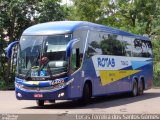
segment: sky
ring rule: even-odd
[[[62,0],[62,5],[67,4],[67,5],[71,5],[72,3],[72,1],[70,0]]]

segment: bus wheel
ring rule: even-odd
[[[37,105],[40,106],[44,106],[44,100],[36,100]]]
[[[138,95],[142,95],[144,90],[143,87],[143,82],[144,81],[140,80],[138,91]]]
[[[132,89],[131,96],[134,96],[132,97],[137,96],[138,92],[138,84],[136,80],[134,80]]]
[[[82,98],[81,102],[82,100],[83,105],[86,105],[88,102],[89,104],[89,102],[91,98],[91,90],[89,86],[90,85],[86,83],[84,86],[83,90],[83,94]]]

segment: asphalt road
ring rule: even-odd
[[[51,104],[47,103],[46,106],[42,107],[37,107],[35,101],[25,101],[27,100],[20,101],[16,100],[14,91],[0,91],[0,114],[7,114],[5,113],[14,114],[57,114],[61,115],[68,114],[138,114],[160,114],[160,89],[151,89],[146,91],[145,91],[143,95],[142,96],[132,97],[122,95],[118,96],[109,96],[94,98],[92,99],[90,104],[83,106],[79,105],[77,101],[56,101],[56,103],[55,104]]]
[[[94,98],[90,101],[92,102],[86,106],[82,106],[76,101],[56,101],[56,103],[55,104],[51,104],[47,103],[45,107],[37,107],[35,101],[31,101],[21,100],[23,101],[16,100],[14,91],[0,91],[0,113],[4,113],[23,114],[66,114],[64,113],[73,114],[84,114],[88,113],[88,114],[92,113],[103,114],[109,113],[107,114],[118,113],[140,113],[145,114],[149,113],[156,114],[160,113],[160,89],[152,89],[145,91],[143,95],[142,96],[132,97],[122,95],[118,96],[109,96]]]

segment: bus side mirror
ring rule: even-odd
[[[11,58],[12,53],[12,49],[15,45],[19,43],[19,41],[15,41],[11,43],[7,46],[6,50],[6,54],[7,58]]]
[[[73,45],[79,41],[78,39],[74,39],[72,40],[67,44],[66,51],[66,56],[67,58],[71,56],[73,46],[75,46]]]

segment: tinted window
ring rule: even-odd
[[[125,51],[125,56],[129,56],[129,57],[133,56],[134,42],[133,44],[134,38],[130,37],[123,36],[122,44],[123,44]]]
[[[137,39],[130,37],[125,37],[125,35],[123,38],[123,42],[125,45],[126,56],[135,57],[152,57],[152,50],[151,50],[152,48],[151,43],[150,41],[146,41],[138,39]]]
[[[138,53],[138,54],[133,55],[136,57],[151,57],[152,55],[151,46],[151,42],[149,41],[147,41],[136,39],[134,41],[134,49],[135,47],[134,51]]]
[[[122,41],[122,36],[111,34],[104,34],[103,32],[101,39],[100,46],[102,50],[102,53],[106,55],[114,55],[121,56],[125,55],[124,47],[121,41]]]
[[[112,34],[107,33],[103,32],[101,32],[91,31],[89,35],[88,45],[87,54],[90,57],[97,54],[100,55],[100,54],[107,55],[125,56],[134,57],[152,57],[152,52],[151,47],[152,49],[151,43],[150,41],[146,41],[138,39],[132,38],[134,37],[129,37]]]
[[[100,45],[101,37],[99,32],[90,31],[88,41],[88,43],[87,56],[90,57],[97,54],[102,54],[102,49],[101,51]]]
[[[78,42],[77,46],[80,50],[80,53],[82,57],[83,55],[83,54],[85,46],[87,34],[87,30],[78,30],[74,32],[73,35],[73,39],[77,39],[81,41],[79,42]]]
[[[112,55],[116,55],[121,56],[125,55],[125,47],[123,43],[121,42],[122,40],[122,36],[110,34],[103,32],[101,32],[91,31],[89,37],[88,46],[87,55],[90,57],[97,54]]]
[[[83,59],[83,55],[85,47],[86,39],[88,31],[86,30],[78,30],[74,32],[73,35],[73,39],[75,39],[79,40],[79,41],[75,43],[72,49],[72,56],[71,60],[72,72],[76,71],[79,67],[81,67]],[[75,62],[78,61],[77,63]]]

